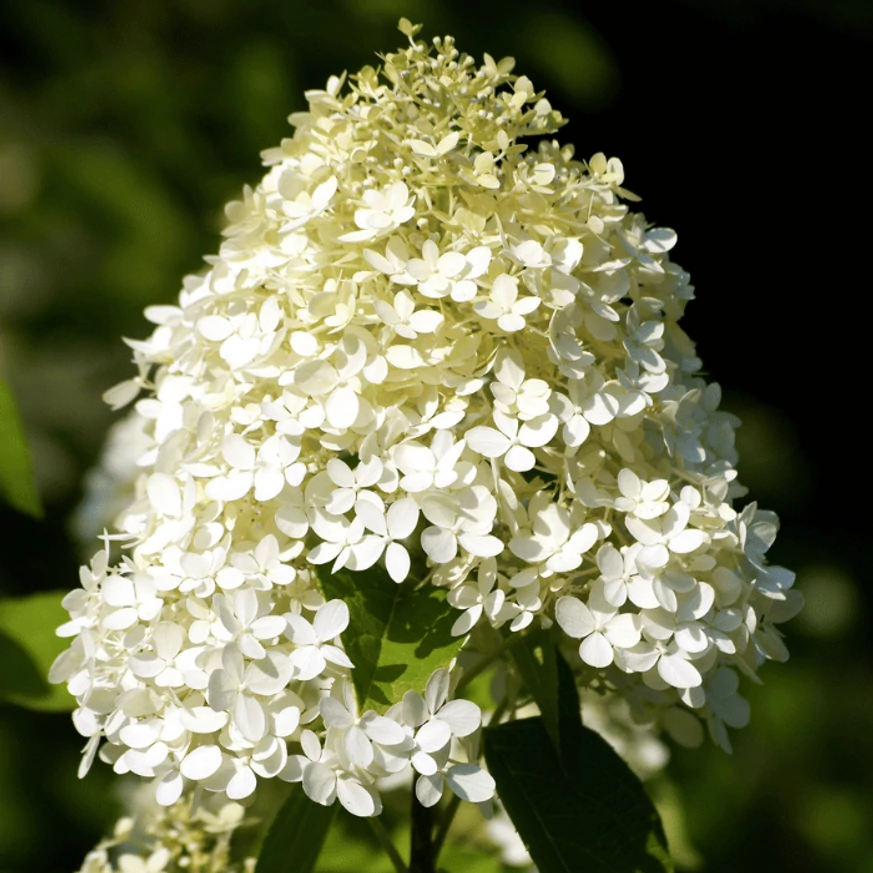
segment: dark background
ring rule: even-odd
[[[528,74],[570,121],[559,136],[585,158],[598,151],[618,156],[649,220],[678,230],[675,259],[691,273],[698,295],[684,322],[711,376],[725,387],[725,407],[742,415],[740,476],[760,503],[778,512],[784,525],[772,558],[797,570],[809,606],[786,630],[792,661],[763,670],[764,687],[750,689],[753,717],[730,758],[714,748],[675,752],[662,792],[682,828],[675,849],[686,869],[866,872],[873,870],[873,686],[870,583],[865,560],[870,537],[869,304],[871,237],[865,122],[870,114],[873,3],[862,0],[677,0],[565,3],[362,0],[310,3],[269,0],[155,0],[86,2],[32,0],[0,3],[0,369],[19,397],[48,514],[40,523],[2,510],[0,592],[10,594],[75,586],[80,550],[70,532],[70,519],[111,418],[99,395],[130,372],[121,336],[145,336],[144,305],[173,300],[183,274],[200,269],[202,254],[217,250],[223,204],[262,175],[257,153],[291,132],[284,119],[333,73],[356,69],[404,42],[395,28],[400,15],[425,23],[424,38],[451,32],[463,52],[517,57],[516,73]],[[0,871],[73,871],[117,812],[108,767],[97,765],[83,784],[74,779],[79,739],[65,715],[35,714],[0,705]]]

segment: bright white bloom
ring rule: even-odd
[[[465,762],[465,755],[459,758],[455,749],[456,741],[469,737],[477,731],[481,723],[481,713],[478,707],[470,701],[460,699],[447,701],[449,690],[449,676],[445,670],[437,670],[429,680],[423,696],[414,691],[407,691],[401,703],[389,710],[389,714],[414,731],[414,747],[411,764],[419,775],[415,784],[415,791],[419,801],[426,807],[434,806],[442,796],[446,783],[460,799],[476,802],[488,801],[493,795],[495,784],[489,773],[475,763]]]
[[[79,701],[73,723],[87,740],[83,771],[97,752],[117,769],[155,779],[163,803],[174,803],[190,785],[241,799],[266,777],[298,779],[317,802],[339,801],[361,816],[381,809],[376,780],[411,766],[421,802],[435,803],[446,785],[464,800],[486,801],[494,784],[477,762],[478,708],[449,696],[443,672],[383,716],[358,714],[346,698],[355,667],[343,647],[343,634],[356,632],[343,602],[324,599],[315,570],[361,572],[381,561],[393,578],[443,586],[459,612],[453,633],[465,636],[483,622],[508,634],[556,620],[576,671],[634,701],[650,723],[687,739],[705,721],[718,742],[745,718],[732,678],[788,656],[776,627],[800,608],[791,572],[765,563],[777,520],[752,504],[738,512],[732,417],[718,410],[719,390],[702,379],[693,344],[678,324],[692,293],[688,275],[668,259],[677,237],[628,209],[622,162],[597,153],[586,163],[554,139],[562,117],[508,61],[477,66],[447,38],[385,56],[383,78],[371,69],[308,94],[309,111],[293,115],[295,135],[264,154],[266,174],[229,208],[224,240],[202,275],[186,277],[176,305],[149,308],[152,336],[132,343],[137,375],[108,393],[114,407],[134,400],[142,441],[130,505],[116,523],[128,548],[115,564],[102,548],[68,599],[70,647],[51,670]]]

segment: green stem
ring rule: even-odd
[[[434,846],[433,851],[435,859],[438,859],[450,829],[455,816],[460,806],[461,801],[458,796],[453,796],[447,807],[438,832],[434,841]]]
[[[435,873],[436,854],[433,838],[433,807],[422,806],[413,788],[412,795],[411,826],[411,837],[409,873]]]
[[[379,818],[371,816],[368,820],[380,844],[386,852],[390,859],[397,873],[410,873],[398,851],[394,845]]]

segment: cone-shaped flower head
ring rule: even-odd
[[[480,622],[512,634],[557,621],[582,683],[619,691],[645,716],[692,743],[704,717],[718,742],[748,718],[734,672],[753,673],[763,659],[787,656],[775,626],[798,609],[790,572],[764,563],[777,521],[751,504],[738,513],[732,416],[718,411],[719,389],[696,375],[701,364],[678,322],[693,293],[686,273],[668,259],[677,237],[628,208],[621,161],[598,154],[584,162],[552,138],[562,118],[509,60],[477,65],[446,37],[429,48],[406,26],[410,47],[308,95],[309,111],[291,116],[295,134],[264,154],[266,176],[229,208],[225,241],[203,275],[187,277],[177,305],[148,308],[153,335],[132,345],[139,375],[108,393],[116,407],[134,399],[151,445],[138,461],[137,499],[120,520],[129,550],[116,567],[101,550],[66,603],[73,618],[61,631],[76,638],[53,670],[79,699],[75,725],[90,741],[85,763],[105,736],[102,755],[118,770],[158,779],[158,801],[173,804],[188,781],[237,799],[249,795],[260,777],[300,780],[311,797],[367,816],[381,809],[375,780],[413,763],[421,799],[435,803],[445,785],[474,802],[490,797],[494,781],[474,764],[478,708],[447,703],[448,679],[438,671],[419,714],[407,700],[385,714],[358,713],[349,682],[355,668],[341,645],[350,612],[341,600],[324,601],[316,573],[384,566],[396,583],[428,576],[458,610],[454,633],[465,636]]]

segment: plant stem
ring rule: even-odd
[[[388,855],[397,873],[410,873],[408,869],[396,848],[390,838],[382,823],[378,817],[371,817],[367,819],[371,826],[379,842]]]
[[[513,700],[511,700],[509,692],[507,692],[500,701],[489,719],[488,727],[496,726],[509,708]]]
[[[426,807],[421,804],[413,789],[412,796],[411,823],[411,839],[409,873],[435,873],[436,854],[433,838],[433,807]]]
[[[445,812],[435,839],[433,843],[433,852],[434,864],[437,861],[461,802],[459,796],[454,796],[446,808]],[[496,725],[510,707],[513,701],[508,691],[498,704],[489,721],[489,727]]]
[[[434,858],[438,859],[440,853],[448,834],[455,816],[460,806],[461,799],[457,796],[454,796],[446,808],[444,816],[434,842]]]

